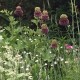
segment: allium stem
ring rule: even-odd
[[[74,6],[76,18],[76,22],[78,30],[78,36],[79,34],[78,38],[79,38],[78,40],[79,44],[79,48],[80,48],[80,34],[79,24],[79,20],[77,14],[78,16],[77,11],[77,7],[75,3],[75,0],[74,1]],[[78,62],[77,64],[77,70],[80,71],[79,67],[80,65]],[[80,49],[79,49],[78,52],[78,58],[79,60],[79,55]],[[78,78],[78,76],[76,80],[80,79]],[[77,75],[79,76],[78,73]]]
[[[49,0],[47,0],[48,7],[51,8]]]
[[[55,15],[55,22],[56,26],[58,26],[57,19],[57,12]],[[58,34],[60,38],[60,31],[58,27]]]
[[[73,48],[75,47],[75,36],[74,36],[75,33],[74,33],[74,4],[73,4],[73,1],[71,0],[71,8],[72,8],[72,34],[73,34]],[[73,49],[74,50],[74,49]],[[73,53],[74,53],[74,52]]]
[[[45,1],[43,0],[43,10],[45,10]]]
[[[79,47],[80,47],[80,34],[79,33],[80,33],[80,29],[79,29],[79,20],[78,20],[78,16],[77,16],[77,6],[75,5],[75,2],[74,2],[75,14],[76,14],[77,28],[78,28],[78,35],[79,35],[79,39],[78,40],[79,40]],[[74,0],[75,1],[75,0]],[[80,52],[80,51],[79,51]]]

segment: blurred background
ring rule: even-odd
[[[71,5],[70,1],[72,0],[0,0],[0,10],[6,9],[10,11],[14,11],[16,7],[16,6],[20,5],[22,8],[24,12],[24,16],[22,18],[22,24],[25,25],[30,25],[31,27],[30,22],[31,24],[31,19],[35,18],[34,17],[34,8],[37,7],[41,7],[41,10],[45,10],[44,9],[48,10],[50,19],[47,23],[48,24],[51,26],[49,27],[51,31],[54,27],[55,30],[56,25],[55,24],[56,22],[55,21],[59,22],[58,21],[59,19],[61,14],[67,14],[70,21],[70,25],[71,23],[71,16],[72,18],[71,13],[72,15],[71,10]],[[7,16],[6,16],[2,14],[0,14],[0,26],[5,26],[3,25],[5,22],[5,25],[9,23]],[[76,0],[76,4],[78,11],[78,16],[80,16],[80,12],[79,14],[80,8],[80,0]],[[32,26],[34,26],[33,24]],[[60,25],[59,26],[60,28]],[[76,31],[76,28],[75,29]]]

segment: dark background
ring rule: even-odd
[[[65,13],[67,13],[67,15],[70,15],[70,10],[71,12],[70,8],[71,10],[70,4],[70,0],[0,0],[0,9],[7,9],[11,11],[13,10],[14,11],[17,5],[20,5],[22,8],[24,12],[24,14],[23,18],[29,20],[32,18],[33,18],[34,8],[37,6],[41,7],[41,9],[44,9],[44,3],[45,5],[45,9],[47,9],[51,15],[54,15],[56,12],[60,17],[60,14]],[[79,9],[80,7],[80,0],[76,0],[76,4],[78,7]]]
[[[22,8],[24,12],[24,15],[22,19],[22,23],[24,24],[28,23],[29,25],[32,18],[33,19],[34,18],[33,13],[34,15],[34,8],[37,6],[41,7],[42,11],[44,8],[48,10],[50,18],[51,18],[52,15],[52,23],[53,21],[52,25],[53,23],[52,27],[54,25],[55,21],[55,15],[57,15],[57,20],[59,20],[60,15],[64,13],[68,15],[70,21],[71,23],[71,7],[70,0],[0,0],[0,10],[7,9],[10,11],[14,11],[16,7],[16,6],[20,5]],[[7,23],[9,22],[7,18],[3,15],[0,14],[0,26],[4,24],[4,22]],[[80,0],[76,0],[76,4],[77,6],[79,12],[80,10]],[[51,24],[50,20],[49,23]]]

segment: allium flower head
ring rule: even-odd
[[[41,19],[45,21],[50,19],[49,18],[48,12],[49,11],[45,10],[42,12]]]
[[[53,39],[51,43],[51,48],[57,48],[58,43],[56,39]]]
[[[22,17],[23,15],[23,11],[21,7],[22,6],[17,6],[15,12],[14,10],[14,15],[18,17]]]
[[[49,31],[48,26],[47,28],[47,24],[42,24],[41,27],[42,33],[47,34]]]
[[[68,16],[66,14],[62,14],[60,17],[59,23],[60,25],[65,26],[69,25],[69,23]]]
[[[42,13],[41,14],[41,10],[40,7],[35,7],[34,17],[40,18]]]

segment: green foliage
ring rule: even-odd
[[[42,33],[41,29],[38,28],[38,24],[39,20],[34,19],[30,21],[37,25],[37,30],[35,31],[31,29],[27,26],[23,26],[21,20],[17,21],[12,15],[12,12],[11,12],[7,10],[3,10],[2,9],[1,14],[6,16],[9,21],[9,25],[7,25],[4,29],[0,30],[0,80],[79,80],[80,78],[80,60],[79,49],[80,45],[78,45],[77,46],[75,37],[71,38],[69,34],[70,34],[71,29],[69,28],[67,35],[69,37],[64,37],[62,36],[61,38],[61,34],[58,32],[59,30],[58,24],[56,20],[57,20],[56,16],[55,15],[55,20],[56,21],[47,23],[49,26],[50,32],[51,30],[53,31],[48,33],[50,34],[46,34],[46,35]],[[53,47],[51,47],[52,45],[51,41],[54,39],[56,39],[58,40],[56,45],[58,46],[56,48],[53,44]],[[65,46],[70,42],[74,43],[73,44],[71,47],[71,45]],[[73,35],[74,37],[74,34],[72,30]],[[70,39],[68,40],[67,38],[68,38]],[[38,2],[37,0],[36,2]],[[74,27],[73,25],[72,27]],[[54,26],[54,30],[53,28]]]

